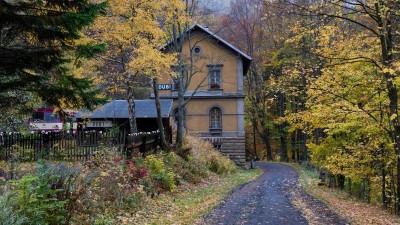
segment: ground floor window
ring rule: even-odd
[[[222,110],[218,107],[212,107],[210,110],[210,129],[221,129],[222,127]]]

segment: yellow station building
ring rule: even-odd
[[[185,98],[191,98],[185,109],[185,118],[184,125],[188,134],[198,136],[211,141],[223,154],[227,155],[241,166],[245,163],[245,140],[244,117],[244,103],[243,80],[249,68],[252,58],[218,36],[207,28],[195,23],[188,31],[183,43],[182,54],[187,61],[193,68],[193,74],[190,84],[185,93]],[[165,73],[159,81],[159,90],[161,98],[173,99],[173,113],[177,112],[176,106],[177,106],[178,95],[174,78],[169,74]],[[172,43],[167,43],[163,51],[168,51],[169,47]]]

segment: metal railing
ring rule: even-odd
[[[109,132],[95,131],[83,131],[75,133],[68,131],[62,131],[58,132],[28,133],[0,133],[0,160],[9,160],[13,158],[22,161],[35,161],[39,159],[66,160],[66,161],[83,160],[87,160],[98,155],[102,155],[106,153],[125,155],[130,157],[134,151],[138,151],[144,154],[148,154],[157,148],[159,137],[159,132],[153,132],[139,133],[131,135],[124,131]]]

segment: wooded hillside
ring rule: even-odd
[[[398,89],[400,68],[399,53],[399,31],[400,9],[399,1],[341,1],[284,1],[236,0],[231,3],[230,13],[221,17],[208,17],[208,24],[213,27],[219,27],[221,35],[254,57],[250,72],[246,77],[247,95],[247,146],[255,157],[271,160],[308,162],[322,171],[331,179],[331,184],[341,188],[372,202],[378,203],[395,211],[399,212],[400,182],[400,122],[398,117],[399,95]]]

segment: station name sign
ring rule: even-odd
[[[171,90],[172,88],[172,84],[158,84],[158,90]]]
[[[90,127],[112,127],[112,121],[91,121],[85,126]]]

